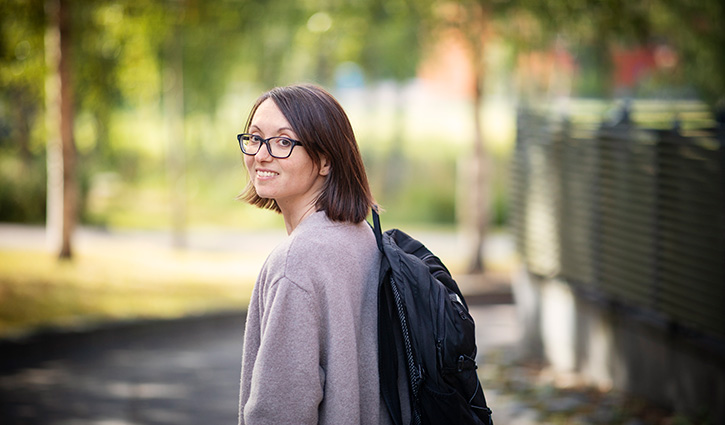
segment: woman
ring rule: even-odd
[[[260,97],[252,108],[244,133],[238,136],[250,182],[239,198],[254,205],[281,213],[289,236],[268,256],[257,280],[249,306],[245,331],[240,394],[240,424],[375,424],[387,422],[379,395],[377,345],[377,286],[380,257],[374,235],[365,219],[374,203],[357,143],[347,116],[336,100],[322,88],[310,85],[297,85],[272,89]]]

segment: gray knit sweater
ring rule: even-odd
[[[305,219],[268,257],[255,285],[249,307],[245,331],[240,394],[240,424],[254,425],[311,424],[376,424],[389,422],[381,404],[379,391],[377,349],[377,286],[380,257],[372,231],[365,221],[357,224],[331,222],[324,212],[317,212]]]

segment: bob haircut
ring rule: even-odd
[[[290,124],[312,161],[319,167],[324,156],[329,162],[330,170],[316,203],[317,210],[325,211],[329,218],[334,221],[358,223],[365,220],[370,210],[375,204],[369,185],[359,148],[350,122],[342,107],[332,95],[318,85],[303,84],[275,88],[261,95],[256,101],[246,122],[244,132],[248,131],[255,113],[260,105],[267,99],[272,99]],[[251,180],[238,198],[258,207],[281,212],[275,200],[258,196]]]

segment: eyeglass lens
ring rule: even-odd
[[[273,157],[284,158],[289,156],[295,144],[293,140],[283,137],[274,137],[267,139],[262,139],[261,137],[253,135],[241,135],[241,142],[244,153],[251,155],[255,155],[259,151],[263,144],[267,144],[269,150]]]

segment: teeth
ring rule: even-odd
[[[271,177],[276,175],[279,174],[274,172],[268,171],[257,171],[257,175],[261,177]]]

